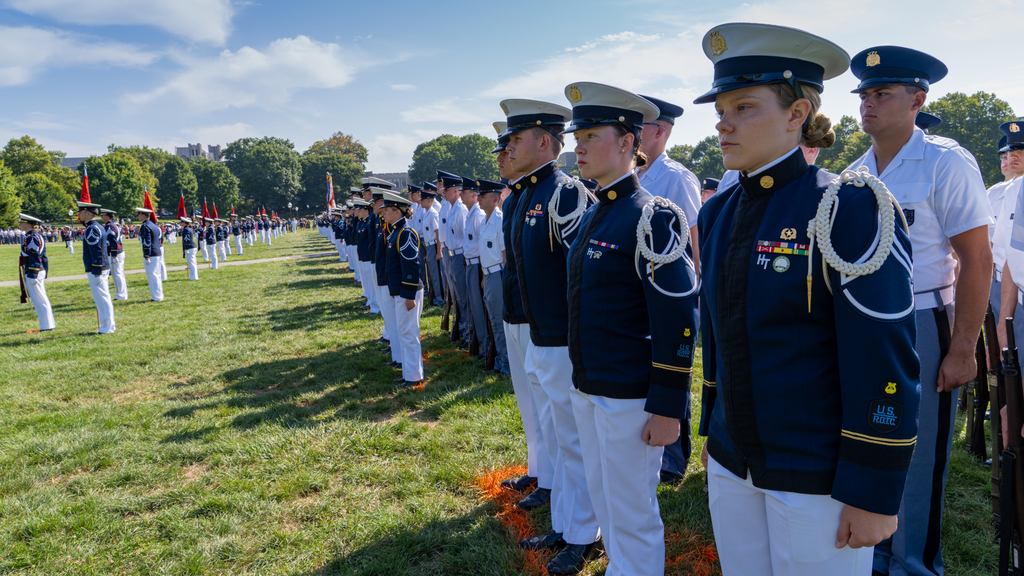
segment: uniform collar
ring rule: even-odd
[[[513,190],[519,191],[528,186],[535,185],[553,175],[557,168],[556,161],[552,160],[551,162],[545,164],[522,178],[513,185]]]
[[[639,181],[635,173],[631,172],[621,177],[606,188],[599,188],[595,195],[602,204],[610,203],[623,198],[635,192],[640,188]]]
[[[915,127],[911,137],[889,164],[883,174],[878,173],[876,161],[873,146],[871,147],[866,155],[865,162],[872,174],[876,174],[879,178],[883,178],[885,175],[894,170],[904,161],[911,160],[921,160],[924,158],[925,144],[925,133],[920,129]]]
[[[739,179],[744,191],[751,196],[758,197],[772,193],[788,185],[802,175],[809,168],[803,155],[798,148],[791,153],[775,163],[748,176],[740,174]]]
[[[397,221],[393,224],[389,226],[391,230],[397,230],[402,228],[406,226],[407,220],[404,216]]]
[[[665,168],[667,164],[667,157],[665,153],[662,153],[651,162],[647,170],[640,176],[640,180],[656,179]]]

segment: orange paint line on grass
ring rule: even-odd
[[[498,505],[500,509],[497,517],[508,532],[513,541],[513,545],[519,553],[521,573],[530,576],[547,576],[546,565],[552,554],[548,551],[533,551],[519,548],[518,541],[539,534],[528,514],[515,506],[528,493],[504,489],[500,485],[501,481],[511,477],[518,477],[526,474],[527,469],[521,465],[492,471],[476,479],[477,486],[483,498]]]

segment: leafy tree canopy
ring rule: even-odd
[[[496,161],[491,151],[496,145],[496,141],[477,134],[471,134],[460,137],[446,134],[418,145],[413,154],[413,161],[409,168],[409,177],[412,182],[431,181],[436,180],[436,170],[443,170],[464,176],[478,179],[495,180],[499,178]]]
[[[339,131],[334,133],[329,139],[318,141],[311,145],[307,151],[303,153],[303,156],[313,155],[338,154],[347,156],[360,165],[364,165],[368,159],[368,152],[365,146],[360,143],[351,136]]]

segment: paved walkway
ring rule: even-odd
[[[335,252],[328,252],[251,260],[232,260],[220,262],[218,266],[234,266],[254,264],[301,259],[329,257],[330,256],[337,257],[339,253]],[[86,280],[86,274],[55,277],[47,277],[46,282],[74,280]],[[5,281],[0,283],[0,287],[14,287],[19,286],[19,281]],[[167,266],[167,272],[187,270],[187,266]],[[141,269],[125,271],[125,275],[138,274],[144,274],[145,270]],[[198,262],[199,269],[209,268],[209,263]]]

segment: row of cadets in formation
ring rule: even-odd
[[[1024,168],[1024,122],[1005,122],[999,127],[1003,134],[998,144],[1001,171],[1005,181],[996,184],[988,190],[988,197],[997,220],[991,231],[994,272],[990,296],[990,302],[994,315],[998,319],[1007,317],[1024,318],[1021,286],[1024,286],[1024,229],[1020,228],[1022,188]],[[1014,330],[1017,340],[1024,336],[1024,321],[1014,323]],[[1005,344],[1005,323],[999,322],[998,326],[1000,342]],[[1000,313],[1004,310],[1014,310],[1015,313]]]

